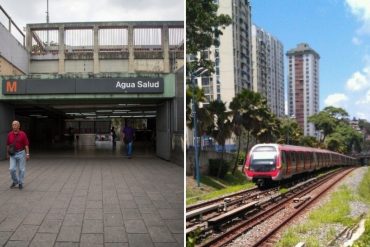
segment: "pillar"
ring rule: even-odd
[[[59,27],[59,51],[58,55],[59,59],[59,74],[64,74],[65,72],[65,51],[64,36],[65,32],[64,27],[63,25]]]
[[[100,72],[99,63],[99,30],[98,26],[95,25],[93,29],[94,40],[93,45],[93,51],[94,69],[94,74],[98,74]]]
[[[135,68],[134,45],[134,29],[132,25],[129,25],[128,28],[128,42],[129,60],[129,66],[128,64],[129,73],[133,73],[135,72]]]
[[[169,46],[169,32],[168,25],[163,25],[161,35],[162,33],[162,45],[163,55],[164,73],[170,73],[170,63]]]

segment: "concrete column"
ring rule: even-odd
[[[164,73],[170,73],[170,63],[169,46],[169,30],[167,25],[164,25],[162,28],[162,33],[161,31],[162,37],[162,45],[164,64]]]
[[[93,50],[94,68],[94,74],[98,74],[100,72],[99,63],[99,30],[98,26],[94,26],[93,33],[94,31],[94,39]]]
[[[64,27],[63,25],[59,27],[59,55],[58,53],[59,59],[59,74],[64,74],[65,72],[65,51],[64,36],[65,32]]]
[[[31,52],[32,50],[32,35],[30,27],[27,24],[26,33],[26,48],[28,52]]]
[[[134,54],[134,30],[132,25],[131,25],[129,26],[128,27],[128,41],[129,59],[129,66],[128,64],[129,73],[134,73],[135,71],[135,66],[134,59],[135,61]]]
[[[11,124],[15,117],[14,108],[13,106],[7,104],[1,103],[0,104],[0,154],[0,160],[2,160],[6,159],[6,145],[7,135],[8,133],[11,129]]]

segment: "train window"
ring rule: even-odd
[[[278,153],[276,147],[272,146],[258,146],[252,150],[250,168],[251,171],[261,172],[265,172],[272,171],[276,169],[276,165],[277,155]]]
[[[260,147],[256,147],[253,151],[254,152],[276,152],[276,148],[273,146],[258,146]]]
[[[291,160],[293,165],[297,164],[296,163],[296,153],[295,152],[291,152]]]

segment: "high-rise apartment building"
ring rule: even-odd
[[[295,116],[298,123],[304,130],[304,135],[317,136],[315,129],[313,124],[308,122],[308,117],[319,112],[319,60],[321,56],[306,43],[301,43],[294,49],[289,50],[286,54],[288,58],[288,110],[290,116]]]
[[[284,94],[284,52],[282,43],[277,39],[267,32],[253,24],[252,29],[252,57],[253,79],[253,90],[259,93],[267,99],[267,102],[270,109],[277,117],[282,117],[285,111]]]
[[[208,100],[220,100],[229,103],[235,95],[239,93],[243,88],[252,89],[252,72],[251,49],[251,6],[249,0],[215,0],[214,3],[219,5],[218,14],[227,14],[232,18],[232,22],[229,26],[222,30],[223,34],[219,37],[220,45],[212,48],[203,55],[208,56],[215,64],[215,73],[208,77],[198,78],[198,83],[203,89]]]

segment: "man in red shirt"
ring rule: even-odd
[[[20,191],[23,187],[25,171],[26,160],[29,160],[30,157],[29,152],[29,142],[26,133],[20,130],[20,123],[17,121],[12,121],[12,131],[8,133],[7,142],[7,158],[10,159],[10,168],[9,168],[12,180],[13,181],[10,188],[14,188],[18,185]],[[18,166],[19,175],[17,176],[16,172]],[[12,149],[15,151],[11,153],[8,152]],[[11,148],[12,145],[14,148]]]

